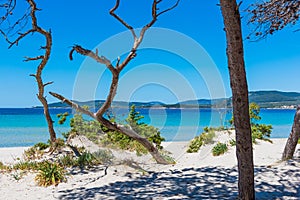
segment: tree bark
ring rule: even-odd
[[[250,119],[249,114],[248,91],[245,68],[241,24],[239,10],[238,6],[235,0],[220,0],[220,3],[225,27],[227,42],[227,49],[228,65],[230,76],[230,83],[232,91],[232,98],[234,122],[236,133],[236,152],[238,163],[238,179],[239,199],[255,199],[254,182],[254,175],[253,156],[251,132]]]
[[[290,135],[286,143],[282,157],[282,160],[285,160],[292,159],[297,145],[300,137],[300,105],[298,105],[294,118],[294,121]]]

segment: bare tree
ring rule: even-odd
[[[38,87],[38,92],[37,97],[42,104],[44,109],[44,115],[46,119],[51,142],[56,142],[56,134],[53,125],[53,121],[50,114],[47,100],[45,96],[45,87],[53,83],[54,82],[50,82],[44,83],[42,79],[42,73],[49,60],[51,52],[52,44],[52,38],[51,31],[47,31],[42,28],[38,25],[37,17],[35,13],[41,9],[38,9],[34,0],[26,0],[30,6],[29,11],[24,14],[24,15],[8,28],[6,32],[2,30],[0,30],[3,36],[5,36],[6,40],[9,44],[9,49],[13,46],[18,44],[22,39],[31,34],[37,33],[41,35],[45,38],[46,42],[45,46],[42,46],[41,49],[45,51],[43,55],[41,55],[34,57],[25,57],[25,62],[30,61],[40,61],[35,74],[31,74],[36,80]],[[31,28],[23,33],[19,32],[23,27],[22,25],[17,31],[18,37],[13,41],[9,41],[9,36],[21,22],[25,21],[24,25],[27,23],[28,17],[31,19]],[[6,11],[2,17],[1,23],[8,19],[9,15],[11,15],[16,5],[16,0],[9,0],[0,6],[6,8]]]
[[[238,6],[235,0],[220,0],[221,9],[224,21],[227,43],[227,51],[228,65],[230,76],[230,83],[232,91],[232,99],[234,122],[236,134],[236,152],[238,163],[238,179],[239,199],[244,199],[246,200],[255,199],[254,182],[254,174],[253,155],[251,131],[249,112],[248,93],[248,89],[245,70],[244,55],[242,35],[241,24],[241,19]]]
[[[251,19],[250,17],[249,23],[253,23],[256,27],[255,32],[255,36],[261,39],[273,34],[273,33],[282,29],[289,25],[294,25],[298,23],[300,12],[300,0],[270,0],[270,1],[253,4],[248,11],[252,14]],[[299,105],[296,111],[292,128],[290,135],[286,143],[282,157],[282,160],[292,159],[300,136],[300,118]]]
[[[120,0],[116,0],[115,6],[110,10],[110,14],[131,32],[134,40],[131,50],[123,61],[119,58],[114,66],[111,61],[104,56],[98,56],[98,49],[94,53],[92,50],[86,49],[78,45],[73,46],[72,50],[70,52],[70,59],[73,60],[73,53],[76,52],[82,55],[87,56],[93,59],[97,62],[105,65],[107,69],[111,72],[112,76],[112,80],[110,86],[109,93],[103,105],[94,113],[81,107],[73,101],[69,100],[61,95],[50,91],[50,94],[68,104],[77,110],[91,117],[101,123],[108,128],[122,133],[134,139],[143,145],[149,152],[158,163],[163,164],[169,164],[160,154],[157,148],[150,142],[148,140],[137,133],[134,130],[127,127],[108,120],[103,117],[103,114],[109,109],[114,98],[115,97],[119,81],[119,76],[122,71],[132,59],[136,56],[136,52],[141,43],[142,42],[146,32],[157,20],[159,16],[175,8],[179,4],[179,0],[171,7],[167,9],[163,10],[159,12],[158,6],[163,0],[153,0],[152,5],[152,20],[143,27],[138,36],[133,27],[129,24],[114,12],[119,8]]]
[[[252,15],[248,23],[252,23],[256,25],[255,31],[254,32],[256,37],[263,38],[270,34],[272,34],[277,31],[281,30],[288,25],[294,25],[298,22],[300,11],[300,0],[268,0],[270,1],[265,1],[251,5],[248,10]]]

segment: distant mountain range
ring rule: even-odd
[[[157,107],[158,108],[162,107],[169,108],[203,108],[220,108],[231,107],[232,103],[231,102],[231,96],[230,98],[212,99],[213,100],[208,99],[204,99],[184,101],[176,104],[167,104],[160,102],[152,101],[154,102],[134,102],[114,101],[112,105],[114,107],[127,107],[133,104],[139,108]],[[290,108],[294,107],[300,103],[300,93],[294,92],[269,91],[268,91],[253,91],[249,93],[249,101],[257,103],[262,108]],[[97,108],[101,106],[104,102],[104,100],[97,100],[93,101],[87,101],[85,102],[73,101],[80,105],[86,105],[92,108]],[[49,107],[62,108],[70,106],[65,103],[57,102],[49,104]]]

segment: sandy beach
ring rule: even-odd
[[[155,164],[152,158],[148,155],[140,157],[136,157],[134,153],[126,152],[121,152],[117,155],[118,159],[125,159],[131,161],[132,165],[116,164],[109,166],[101,166],[88,170],[70,170],[66,183],[62,183],[57,186],[43,187],[38,187],[34,181],[35,174],[31,173],[24,174],[20,180],[16,180],[14,176],[22,172],[0,173],[0,189],[1,199],[84,199],[235,199],[237,195],[237,172],[235,152],[235,147],[230,147],[229,151],[223,155],[215,157],[211,154],[212,145],[207,145],[201,148],[200,152],[196,153],[186,153],[188,142],[165,142],[163,145],[165,149],[172,153],[172,157],[176,159],[176,164],[167,166]],[[259,141],[254,147],[255,177],[256,193],[257,199],[300,199],[300,145],[297,147],[295,159],[287,162],[279,162],[286,140],[287,139],[272,139],[273,143]],[[16,162],[22,157],[25,147],[18,147],[16,148],[0,148],[0,160],[5,164]],[[140,168],[144,169],[142,174]]]

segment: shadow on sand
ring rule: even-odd
[[[238,190],[237,187],[237,168],[210,167],[204,168],[188,168],[180,170],[171,170],[163,172],[151,172],[146,176],[141,176],[137,178],[133,178],[128,181],[119,181],[99,187],[81,187],[64,190],[60,190],[58,194],[60,199],[236,199]],[[295,199],[300,198],[300,170],[296,167],[294,171],[289,168],[279,168],[255,167],[255,173],[256,195],[257,199]],[[269,178],[272,182],[267,181]]]

